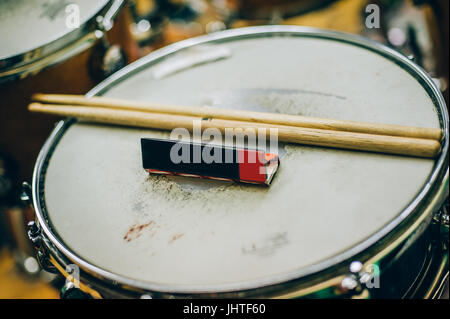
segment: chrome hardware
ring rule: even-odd
[[[445,204],[440,211],[434,216],[434,220],[439,226],[439,232],[442,248],[444,251],[449,249],[449,209],[448,202],[446,206]]]
[[[105,35],[99,42],[95,47],[90,57],[89,62],[89,72],[91,77],[95,80],[101,81],[113,73],[125,66],[127,62],[127,58],[124,52],[120,46],[116,45],[111,45]]]
[[[34,247],[39,248],[39,247],[41,243],[41,236],[39,228],[34,221],[30,221],[27,226],[28,226],[28,230],[27,233],[30,240],[33,243]]]
[[[342,287],[345,292],[351,291],[355,291],[358,288],[359,284],[356,278],[354,278],[356,277],[351,275],[344,278],[341,283],[341,289]]]
[[[349,267],[350,274],[345,277],[341,282],[339,289],[343,293],[353,297],[363,296],[368,295],[368,290],[370,282],[373,277],[374,273],[374,267],[368,267],[365,269],[363,264],[359,261],[352,261]]]
[[[113,20],[125,2],[124,0],[114,0],[111,6],[106,13],[102,16],[98,16],[96,20],[98,29],[102,31],[108,31],[112,29],[113,25]]]
[[[100,43],[96,45],[93,53],[90,59],[90,73],[94,80],[102,80],[126,65],[126,58],[122,49],[117,45],[111,45],[108,40],[106,34],[107,31],[111,30],[114,24],[114,19],[118,13],[121,7],[125,4],[124,0],[114,0],[107,12],[102,16],[97,16],[96,21],[97,29],[94,33],[98,39],[101,39]]]
[[[44,252],[40,250],[38,250],[37,255],[37,260],[42,269],[43,269],[48,272],[54,274],[58,273],[58,271],[56,267],[52,264],[50,262],[47,253]]]
[[[349,268],[351,273],[358,274],[356,273],[360,273],[363,267],[362,263],[358,261],[355,261],[351,263]]]
[[[440,221],[441,225],[446,226],[448,229],[449,225],[449,218],[448,205],[443,207],[440,216]]]
[[[119,10],[124,4],[124,0],[115,0],[107,12],[102,16],[98,16],[96,19],[97,29],[95,32],[96,37],[100,40],[95,46],[89,60],[89,73],[92,78],[97,81],[101,81],[113,73],[122,68],[127,64],[127,58],[125,53],[119,45],[111,45],[108,39],[106,32],[112,29],[114,23],[113,21]]]
[[[41,268],[48,272],[53,273],[57,273],[57,269],[49,262],[48,255],[42,247],[42,240],[43,240],[42,236],[41,231],[37,223],[31,220],[28,224],[28,229],[27,233],[30,240],[37,251],[36,258]]]
[[[20,196],[20,198],[23,203],[27,205],[30,205],[31,203],[32,194],[31,187],[28,182],[23,182],[22,185],[22,192]]]

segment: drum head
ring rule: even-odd
[[[141,167],[140,137],[168,138],[167,132],[77,122],[64,128],[60,139],[51,141],[54,151],[43,154],[46,172],[39,175],[43,191],[41,205],[48,216],[50,226],[61,245],[78,257],[103,270],[140,283],[154,284],[167,290],[186,291],[216,291],[270,284],[298,276],[314,266],[331,260],[374,235],[401,213],[421,192],[435,166],[434,160],[294,145],[280,145],[281,165],[271,187],[264,187],[178,177],[150,176]],[[228,36],[212,36],[176,45],[155,53],[117,74],[94,91],[110,97],[184,105],[196,105],[255,110],[341,119],[440,128],[438,110],[428,92],[413,75],[386,56],[357,44],[359,40],[347,41],[319,33],[285,32],[273,33],[236,31]]]
[[[10,67],[8,64],[16,64],[22,59],[24,64],[60,49],[69,43],[76,40],[82,36],[84,24],[96,15],[107,5],[110,0],[73,0],[69,1],[63,0],[2,0],[0,3],[0,37],[6,45],[0,46],[0,71],[4,68]],[[74,28],[72,22],[79,20],[80,28]],[[76,12],[68,6],[69,5],[77,5]],[[79,19],[73,20],[74,14],[78,14]],[[26,55],[24,58],[18,58],[22,55]],[[33,32],[33,30],[39,30],[39,32]],[[6,62],[7,58],[11,61]]]

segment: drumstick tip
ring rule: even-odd
[[[33,102],[28,105],[28,110],[31,111],[38,111],[42,105],[41,103]]]
[[[39,101],[45,98],[45,94],[39,93],[34,93],[33,95],[32,93],[31,100],[34,101]]]

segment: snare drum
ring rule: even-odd
[[[67,269],[79,269],[80,278],[64,292],[80,290],[94,297],[360,297],[437,297],[442,280],[448,272],[448,215],[440,209],[448,193],[448,116],[442,96],[430,78],[407,58],[380,44],[354,35],[290,26],[265,26],[231,30],[191,39],[160,49],[120,71],[93,89],[87,96],[99,95],[165,103],[236,108],[352,120],[443,128],[443,152],[436,160],[413,158],[285,144],[278,145],[282,165],[269,188],[171,176],[150,176],[141,168],[140,137],[168,138],[169,132],[92,124],[70,120],[59,123],[42,149],[35,167],[32,189],[33,203],[37,218],[29,233],[46,268],[69,276]],[[211,59],[214,53],[229,53]]]

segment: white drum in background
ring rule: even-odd
[[[206,180],[148,175],[141,166],[140,137],[168,138],[169,132],[66,121],[58,126],[44,147],[36,164],[33,185],[33,199],[38,221],[31,229],[31,238],[41,238],[39,248],[46,260],[60,269],[75,262],[82,270],[83,290],[94,296],[149,294],[153,296],[254,296],[279,297],[348,295],[398,297],[407,296],[429,255],[424,253],[428,248],[409,247],[416,252],[407,258],[398,252],[408,247],[405,243],[430,232],[432,221],[448,193],[448,169],[446,161],[448,144],[447,113],[440,93],[423,71],[399,54],[379,44],[351,35],[294,27],[269,26],[233,30],[184,41],[155,52],[110,77],[88,94],[182,105],[196,105],[255,110],[360,121],[442,128],[445,133],[442,156],[434,160],[286,144],[280,145],[281,165],[272,184],[269,188]],[[363,283],[362,274],[374,268],[372,263],[382,268],[382,287],[368,291]],[[419,269],[387,277],[395,262],[401,266],[416,263]],[[352,290],[348,280],[357,280]],[[433,246],[433,251],[441,252],[441,247]]]
[[[112,25],[112,19],[123,4],[123,0],[77,0],[73,1],[59,0],[2,0],[0,4],[0,38],[4,44],[0,48],[0,82],[37,73],[42,69],[61,62],[87,49],[102,35],[93,31],[97,28],[107,31]],[[95,21],[101,14],[105,14],[103,21]]]

